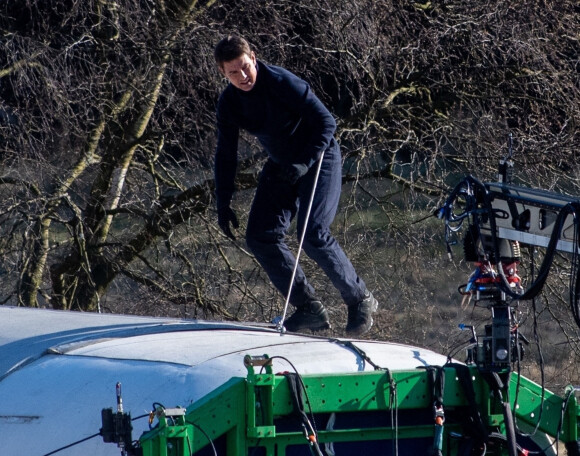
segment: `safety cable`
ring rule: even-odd
[[[395,380],[388,368],[382,367],[373,362],[371,358],[364,351],[349,340],[333,339],[333,341],[337,343],[353,350],[356,354],[373,367],[375,371],[383,371],[387,374],[389,383],[389,406],[391,417],[391,427],[394,433],[394,438],[392,442],[393,446],[393,455],[398,456],[398,408],[397,385]]]
[[[73,447],[91,439],[92,439],[101,435],[101,430],[97,433],[92,435],[62,447],[52,451],[41,456],[50,456],[58,453],[65,450],[66,449]],[[144,414],[131,419],[131,421],[133,421],[147,417],[149,417],[149,414]]]
[[[282,317],[278,323],[277,328],[280,331],[280,335],[284,333],[284,322],[286,318],[287,311],[294,282],[295,277],[299,263],[299,259],[302,251],[303,244],[305,237],[315,194],[318,180],[324,156],[324,151],[323,151],[318,161],[314,182],[305,217],[304,224],[300,239],[298,250],[295,259],[295,263],[290,280],[288,292],[286,296]]]

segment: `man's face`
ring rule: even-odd
[[[223,63],[221,70],[227,79],[237,88],[244,91],[249,91],[254,87],[257,77],[256,58],[254,52],[249,55],[245,54],[233,60]]]

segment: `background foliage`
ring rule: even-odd
[[[224,83],[213,63],[213,47],[224,34],[238,32],[249,38],[261,60],[286,67],[304,78],[337,117],[344,162],[343,198],[334,233],[381,304],[376,323],[368,337],[424,345],[447,354],[469,338],[456,330],[458,322],[474,320],[480,329],[488,320],[488,310],[462,304],[456,288],[466,280],[471,268],[458,249],[451,263],[446,257],[442,224],[431,216],[453,185],[468,172],[483,180],[494,180],[498,160],[506,155],[507,134],[513,134],[517,184],[579,195],[578,167],[580,104],[579,57],[580,6],[575,1],[484,1],[440,0],[421,2],[389,0],[262,0],[254,2],[175,0],[56,0],[48,2],[5,0],[0,6],[0,303],[77,310],[268,322],[282,311],[283,302],[243,244],[243,225],[234,244],[218,231],[214,213],[212,159],[215,143],[214,109]],[[577,376],[578,330],[572,323],[566,300],[566,258],[561,258],[561,266],[541,301],[521,305],[522,321],[530,339],[540,338],[550,383],[558,386]],[[241,138],[241,164],[235,205],[243,224],[263,157],[252,137]],[[341,335],[346,313],[336,292],[304,255],[304,267],[331,312],[335,335]],[[539,351],[532,343],[528,359],[540,362]]]

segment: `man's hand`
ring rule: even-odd
[[[307,174],[309,168],[304,164],[291,164],[293,165],[282,166],[280,171],[280,179],[285,182],[292,184],[294,184],[302,177]]]
[[[218,207],[218,224],[219,226],[226,236],[233,240],[237,240],[236,239],[230,228],[230,223],[235,229],[239,228],[238,220],[234,212],[229,205],[222,207]]]

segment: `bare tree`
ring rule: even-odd
[[[27,35],[12,34],[6,45],[8,63],[3,72],[14,106],[4,110],[15,118],[4,129],[13,137],[6,148],[4,184],[20,191],[5,190],[10,202],[3,214],[11,229],[5,243],[13,247],[20,236],[20,255],[12,266],[18,278],[15,289],[18,304],[37,307],[40,294],[54,308],[97,309],[99,300],[119,272],[129,273],[128,266],[159,237],[167,236],[171,226],[187,220],[192,213],[206,209],[210,192],[195,185],[186,188],[160,156],[166,139],[156,123],[164,119],[154,112],[167,104],[163,90],[174,52],[184,33],[212,3],[184,2],[143,3],[138,11],[116,1],[99,1],[89,5],[62,1],[43,11],[36,3],[29,4],[30,21]],[[162,194],[165,184],[183,191],[174,198]],[[18,7],[6,4],[6,16],[16,22],[19,18],[10,16]],[[132,273],[134,280],[145,280],[138,273]],[[150,283],[163,289],[162,283]],[[14,60],[23,54],[26,59]]]

